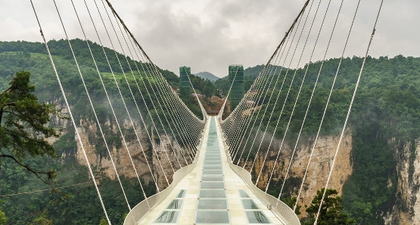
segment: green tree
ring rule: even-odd
[[[43,213],[30,224],[32,225],[52,225],[53,223],[53,221],[52,220],[47,218],[45,214],[46,213]]]
[[[0,225],[2,225],[6,224],[7,218],[5,214],[0,207]]]
[[[342,198],[336,195],[339,193],[334,189],[327,189],[324,200],[323,200],[320,212],[318,219],[317,224],[322,225],[342,225],[355,224],[356,222],[354,219],[349,217],[347,213],[343,212],[343,207],[341,204]],[[305,225],[310,225],[314,224],[317,213],[319,208],[323,193],[325,189],[323,188],[317,191],[317,194],[312,201],[310,206],[305,210],[308,214],[308,218],[304,219],[305,220],[301,223]]]
[[[99,225],[108,225],[108,221],[107,223],[106,219],[102,218],[100,221]]]
[[[62,119],[55,107],[49,104],[39,102],[37,97],[33,93],[35,90],[35,86],[30,84],[30,73],[25,71],[17,73],[12,79],[8,88],[0,93],[0,163],[4,160],[11,160],[23,167],[34,174],[45,183],[50,183],[53,179],[55,175],[54,170],[36,170],[33,165],[29,165],[25,160],[28,156],[45,156],[56,157],[55,148],[47,142],[46,138],[59,136],[59,132],[53,126],[49,125],[52,116],[57,116]]]

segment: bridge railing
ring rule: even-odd
[[[200,154],[196,154],[196,156],[193,163],[184,167],[183,167],[176,171],[173,175],[173,180],[171,184],[167,188],[156,194],[142,201],[133,208],[131,210],[127,215],[124,221],[123,225],[135,225],[145,216],[159,204],[168,197],[168,196],[182,179],[194,169],[196,165],[198,156]],[[198,146],[198,150],[202,148],[204,143],[208,142],[207,141],[203,134],[200,142]],[[207,124],[203,130],[203,133],[207,131],[208,126]]]
[[[167,188],[160,192],[144,200],[138,204],[129,212],[124,221],[124,225],[132,225],[136,224],[149,212],[157,205],[167,198],[177,184],[189,173],[193,170],[197,162],[196,159],[193,163],[180,169],[174,173],[173,177],[173,181]]]
[[[254,185],[251,179],[251,174],[246,170],[236,165],[229,163],[232,170],[246,183],[248,187],[267,207],[269,209],[273,212],[284,222],[289,225],[301,225],[299,219],[292,209],[283,202],[279,200],[273,196],[266,193]]]
[[[252,181],[252,176],[248,171],[243,168],[232,163],[232,162],[228,157],[229,164],[231,168],[247,185],[250,190],[255,194],[257,198],[261,200],[267,207],[270,210],[278,217],[288,225],[299,225],[301,224],[299,219],[295,213],[290,207],[280,200],[273,196],[263,191],[256,186]],[[226,143],[226,138],[221,132],[219,137],[224,145],[224,149],[228,149],[228,145]],[[221,125],[219,121],[218,127],[221,131]],[[229,151],[226,151],[227,156]]]

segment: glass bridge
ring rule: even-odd
[[[271,224],[279,225],[286,224],[300,224],[298,223],[289,223],[280,215],[276,215],[271,209],[270,205],[261,201],[254,193],[247,183],[245,182],[233,171],[225,153],[225,148],[222,139],[220,129],[214,117],[211,117],[206,127],[206,135],[204,135],[199,155],[192,169],[181,179],[177,182],[177,178],[175,173],[173,187],[168,187],[166,197],[160,197],[160,200],[151,199],[151,202],[156,202],[155,206],[150,206],[151,210],[144,210],[144,215],[137,209],[139,205],[134,208],[127,217],[124,224],[183,224],[187,225],[198,224]],[[186,173],[186,171],[181,171],[181,173]]]

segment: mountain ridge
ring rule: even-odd
[[[213,74],[209,72],[205,71],[201,72],[194,74],[195,76],[200,77],[204,79],[207,79],[211,81],[211,82],[215,82],[216,80],[220,79],[220,78]]]

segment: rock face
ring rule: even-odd
[[[141,146],[136,139],[128,141],[126,147],[123,143],[120,147],[111,146],[110,149],[115,168],[107,152],[106,157],[101,157],[96,151],[96,146],[89,141],[89,134],[96,134],[98,129],[94,122],[80,121],[81,126],[77,128],[81,137],[83,148],[78,141],[77,150],[77,159],[82,165],[87,165],[84,153],[85,152],[90,164],[99,171],[112,179],[116,179],[116,170],[120,176],[124,176],[128,178],[136,178],[138,176],[146,181],[156,181],[160,190],[164,189],[171,183],[173,173],[182,166],[186,165],[186,161],[190,161],[187,156],[176,143],[164,136],[159,136],[160,143],[153,146],[149,141],[145,132],[137,131],[140,135]],[[301,196],[299,199],[299,205],[309,205],[316,191],[324,187],[329,173],[338,143],[339,136],[325,136],[320,137],[315,147],[311,162]],[[352,143],[351,132],[347,132],[340,147],[338,156],[335,163],[335,168],[332,174],[329,188],[335,188],[341,195],[343,184],[352,171],[350,156]],[[302,180],[313,144],[314,140],[308,140],[298,146],[288,177],[299,178],[297,179]],[[293,146],[285,143],[279,157],[279,161],[276,165],[272,181],[275,182],[281,182],[288,167],[293,150]],[[264,165],[261,176],[258,183],[258,187],[266,187],[270,173],[273,168],[277,154],[274,150],[269,152],[268,157]],[[263,164],[265,153],[261,152],[258,156],[256,161],[254,170],[259,172]],[[273,149],[279,146],[279,141],[275,141]],[[297,191],[300,186],[294,186],[292,190]],[[114,126],[112,129],[116,132],[118,131]],[[304,212],[303,208],[300,212]]]
[[[385,224],[393,225],[420,224],[420,148],[420,141],[418,140],[413,143],[406,144],[403,149],[396,149],[397,154],[397,163],[396,168],[398,180],[396,198],[400,206],[400,207],[396,204],[393,206],[392,211],[388,213],[384,216]]]
[[[298,203],[302,206],[301,210],[302,214],[301,216],[305,216],[305,205],[309,205],[318,190],[325,187],[329,173],[331,169],[333,160],[339,141],[339,136],[321,136],[318,140],[313,152],[312,158],[308,168],[308,171]],[[290,146],[288,143],[284,143],[280,154],[278,163],[274,163],[277,156],[276,151],[270,150],[257,185],[261,188],[266,187],[272,170],[275,164],[272,182],[282,185],[285,174],[288,169],[294,146]],[[352,166],[350,157],[352,145],[352,139],[351,132],[347,131],[344,137],[337,156],[334,167],[328,187],[336,189],[341,196],[344,183],[352,172]],[[297,193],[298,191],[306,169],[314,142],[313,138],[306,138],[305,143],[299,144],[296,151],[288,176],[289,180],[286,180],[285,187],[289,192]],[[263,164],[265,152],[258,154],[255,166],[255,170],[257,174]],[[280,145],[278,139],[274,145],[274,149],[278,149]]]
[[[103,156],[97,153],[97,146],[91,142],[92,138],[90,135],[97,134],[98,128],[94,122],[84,121],[80,121],[80,125],[77,129],[80,135],[83,146],[79,142],[76,136],[77,148],[77,152],[76,156],[79,162],[83,165],[87,165],[86,157],[93,169],[97,170],[93,172],[101,172],[106,176],[112,179],[117,179],[117,174],[129,178],[137,178],[137,176],[147,182],[156,182],[160,190],[166,188],[172,181],[172,176],[174,171],[187,164],[183,157],[185,155],[181,151],[181,147],[177,145],[170,138],[163,136],[159,136],[160,144],[153,143],[153,147],[148,138],[146,132],[139,127],[137,131],[140,142],[135,138],[126,142],[126,144],[122,141],[120,146],[110,145],[109,150],[112,157],[112,161],[107,151]],[[117,133],[117,127],[111,125],[112,132]],[[93,139],[102,139],[102,136],[94,136]]]
[[[165,136],[159,136],[160,144],[150,142],[144,130],[138,130],[141,146],[136,139],[128,141],[126,147],[124,144],[118,147],[114,146],[110,147],[112,158],[115,164],[115,169],[109,156],[101,156],[97,153],[95,144],[90,142],[89,134],[96,134],[98,129],[94,122],[80,121],[80,125],[77,129],[80,134],[83,148],[77,139],[77,159],[82,165],[87,165],[83,149],[86,153],[87,158],[94,169],[94,173],[101,172],[112,179],[116,179],[116,169],[120,176],[131,178],[139,177],[147,182],[156,181],[160,190],[165,189],[172,180],[173,172],[192,161],[190,155],[172,140]],[[396,202],[391,211],[383,215],[386,224],[393,225],[420,224],[420,139],[413,144],[407,144],[400,150],[396,149],[397,163],[397,187]],[[339,136],[321,136],[318,140],[313,153],[301,194],[297,202],[301,207],[301,216],[305,217],[305,206],[309,205],[318,190],[325,186],[339,141]],[[262,171],[257,185],[264,190],[267,185],[271,172],[275,164],[272,182],[281,185],[292,156],[294,145],[285,142],[276,163],[277,154],[281,141],[275,140],[266,161],[264,162],[266,152],[260,152],[257,156],[252,173],[258,174],[262,166]],[[314,143],[314,137],[304,137],[297,147],[287,178],[283,192],[297,193],[304,175]],[[351,159],[352,141],[352,131],[348,128],[342,141],[328,187],[336,189],[341,196],[344,184],[353,171]],[[116,128],[109,124],[114,132],[118,132]],[[247,164],[245,168],[251,168],[251,164]]]

